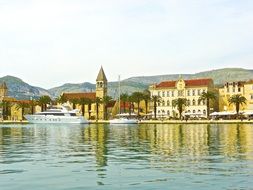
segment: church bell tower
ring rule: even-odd
[[[1,85],[0,83],[0,99],[2,99],[2,98],[7,96],[8,92],[8,90],[7,86],[5,82],[4,81]]]
[[[103,68],[102,66],[98,74],[96,81],[96,97],[100,98],[102,101],[104,97],[107,96],[107,79],[103,69]],[[100,107],[99,115],[100,119],[104,119],[105,117],[105,105],[103,104],[101,104]]]

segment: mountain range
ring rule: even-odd
[[[142,76],[132,77],[121,81],[121,93],[131,93],[135,91],[142,91],[148,88],[149,85],[160,82],[166,80],[177,80],[180,76],[184,79],[208,78],[212,78],[216,86],[222,85],[226,82],[235,81],[243,81],[253,79],[253,70],[249,70],[241,68],[223,68],[225,69],[220,69],[202,72],[197,73],[193,74],[171,74],[167,75],[147,76]],[[56,87],[49,89],[45,89],[38,87],[32,86],[27,83],[16,77],[10,76],[5,76],[0,79],[0,83],[6,82],[8,89],[8,95],[15,98],[20,99],[24,99],[37,98],[43,95],[48,95],[54,98],[58,96],[63,92],[89,92],[95,90],[95,84],[87,82],[82,83],[78,84],[71,83],[63,84],[62,86]],[[114,98],[117,94],[118,82],[108,82],[108,94]]]

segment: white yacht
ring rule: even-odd
[[[88,123],[88,120],[84,119],[84,117],[78,115],[78,110],[73,110],[68,106],[61,106],[59,107],[52,107],[48,109],[45,111],[36,113],[32,115],[25,115],[24,117],[31,123],[74,123],[79,124]]]

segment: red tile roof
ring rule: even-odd
[[[188,80],[184,80],[184,81],[186,85],[186,87],[203,86],[208,86],[213,84],[213,80],[211,79],[192,79]],[[176,87],[176,82],[178,81],[164,81],[156,85],[156,88],[172,88]]]
[[[94,92],[82,92],[78,93],[63,93],[63,96],[67,98],[69,100],[84,98],[89,98],[87,99],[95,100],[96,98],[96,93]]]

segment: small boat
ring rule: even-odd
[[[78,115],[78,110],[73,110],[68,106],[63,106],[65,105],[58,107],[52,107],[48,109],[45,111],[36,113],[32,115],[27,115],[23,116],[28,120],[29,123],[68,123],[79,124],[83,124],[90,123],[82,116]]]
[[[138,120],[132,117],[135,115],[131,115],[124,113],[120,114],[117,114],[116,118],[111,120],[110,119],[110,124],[137,124],[138,122]]]
[[[117,117],[111,120],[109,120],[110,124],[137,124],[138,122],[138,120],[134,118],[130,118],[134,115],[131,115],[124,113],[121,114],[120,112],[121,108],[120,101],[120,75],[119,78],[118,95],[119,109],[119,113],[115,116]]]

